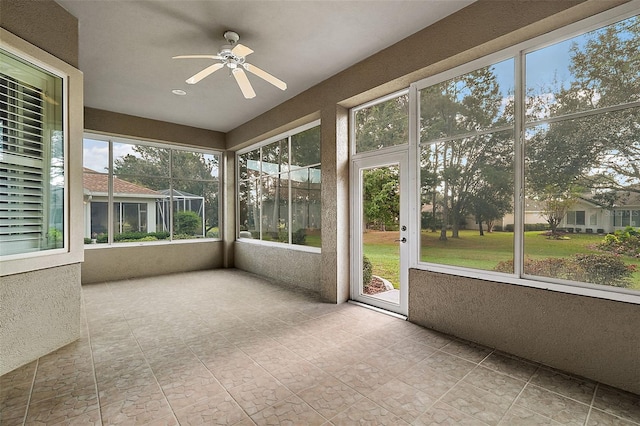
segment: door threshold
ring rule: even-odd
[[[367,304],[353,300],[348,300],[348,304],[349,303],[368,309],[378,312],[403,320],[407,321],[407,316],[391,311]]]

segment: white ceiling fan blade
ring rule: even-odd
[[[253,51],[253,50],[243,45],[238,43],[234,47],[231,52],[235,55],[239,57],[244,57],[254,52]]]
[[[217,63],[208,67],[186,80],[186,83],[191,84],[195,84],[197,83],[204,78],[216,71],[220,69],[225,65],[221,63]]]
[[[179,55],[181,56],[175,56],[171,58],[173,59],[223,59],[219,56],[215,55]]]
[[[244,68],[248,71],[257,76],[274,85],[282,90],[287,90],[287,85],[286,83],[254,65],[250,64],[244,64]]]
[[[249,99],[254,98],[256,94],[243,70],[239,68],[235,68],[232,72],[234,77],[236,80],[245,98]]]

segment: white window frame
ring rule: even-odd
[[[43,269],[79,263],[84,260],[82,221],[77,219],[82,218],[82,150],[81,146],[83,121],[83,77],[80,71],[63,61],[5,30],[0,27],[0,47],[11,54],[61,78],[63,82],[63,103],[64,189],[64,235],[64,248],[3,256],[0,260],[0,276],[22,273]]]
[[[292,216],[291,193],[291,181],[289,177],[288,223],[289,237],[289,242],[264,241],[262,238],[258,239],[246,238],[240,236],[240,197],[236,195],[236,240],[245,243],[267,246],[278,247],[308,252],[315,253],[320,253],[322,248],[291,243],[292,234],[291,223]],[[239,156],[263,147],[286,138],[288,142],[288,148],[289,156],[291,153],[291,138],[296,135],[312,128],[321,126],[321,120],[318,119],[285,132],[281,133],[237,151],[235,154],[235,166],[236,170],[235,177],[236,184],[235,186],[236,194],[239,194],[240,177]],[[310,167],[315,165],[312,164],[304,167]],[[285,173],[291,174],[290,170]],[[322,168],[322,163],[320,163],[320,168]]]
[[[521,107],[514,112],[520,117],[515,119],[515,159],[516,163],[514,205],[515,228],[514,233],[514,274],[509,274],[455,266],[449,266],[419,261],[420,209],[416,208],[411,219],[415,233],[409,241],[412,255],[410,267],[440,273],[484,280],[518,285],[572,294],[640,304],[640,292],[616,287],[607,288],[599,285],[542,277],[526,275],[521,269],[524,246],[523,236],[524,222],[523,202],[524,198],[524,154],[521,142],[524,126],[531,126],[536,123],[524,123],[524,112]],[[410,84],[410,152],[415,153],[409,158],[419,158],[420,141],[418,136],[419,102],[419,90],[510,58],[515,58],[515,95],[519,100],[521,105],[525,95],[522,89],[524,85],[524,56],[528,53],[605,26],[638,14],[639,1],[633,1],[624,5],[540,36],[456,67],[444,72]],[[413,189],[414,199],[419,193],[420,172],[419,165],[417,161],[410,168],[410,180],[417,182]],[[589,111],[575,115],[592,113]]]
[[[84,244],[84,248],[89,250],[132,246],[201,243],[207,241],[221,241],[223,237],[223,212],[222,208],[223,190],[223,184],[222,179],[223,175],[224,159],[223,153],[219,151],[186,145],[182,145],[158,141],[154,141],[125,136],[118,136],[93,132],[84,132],[82,146],[84,147],[84,139],[90,139],[107,143],[109,148],[108,173],[100,172],[95,174],[108,175],[109,185],[107,206],[108,242],[99,244]],[[113,187],[113,143],[148,146],[170,150],[185,151],[210,155],[217,155],[219,159],[218,168],[218,226],[219,232],[218,237],[207,237],[187,239],[173,239],[173,196],[170,194],[170,237],[166,240],[135,242],[113,242],[115,231],[113,207],[117,202],[122,208],[123,200],[114,200]],[[174,181],[170,174],[167,176],[158,176],[158,178]],[[83,223],[83,242],[85,227]]]

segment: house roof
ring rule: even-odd
[[[95,171],[87,168],[83,168],[83,185],[85,193],[97,193],[104,194],[108,193],[108,175],[95,172]],[[113,192],[119,194],[146,195],[151,195],[160,197],[164,196],[160,192],[114,177],[113,180]]]

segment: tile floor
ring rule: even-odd
[[[544,367],[461,341],[377,312],[349,304],[335,305],[320,303],[312,293],[283,287],[237,270],[217,270],[83,286],[82,339],[0,378],[0,425],[91,425],[134,424],[163,425],[236,424],[344,425],[361,424],[415,425],[438,424],[490,425],[553,424],[622,425],[640,424],[640,397],[577,377],[570,377]]]

